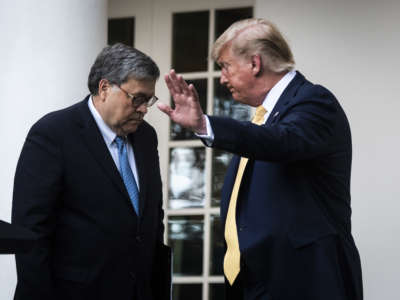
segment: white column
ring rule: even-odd
[[[16,165],[26,134],[34,122],[47,112],[62,108],[81,100],[89,93],[86,86],[89,69],[99,51],[106,45],[107,25],[107,0],[42,0],[38,1],[30,0],[0,0],[0,147],[1,151],[0,162],[0,218],[10,222],[13,179]],[[13,255],[0,255],[0,299],[12,299],[16,282],[16,276]]]

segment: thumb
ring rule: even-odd
[[[173,110],[170,106],[160,102],[161,103],[157,103],[157,106],[159,110],[163,112],[169,116],[171,116],[171,114],[173,111]]]

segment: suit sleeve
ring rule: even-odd
[[[337,126],[343,126],[345,120],[344,114],[341,110],[338,103],[333,99],[329,99],[329,95],[324,96],[317,96],[292,104],[278,122],[270,124],[259,126],[249,122],[242,122],[227,118],[217,117],[210,117],[210,122],[215,134],[213,146],[251,159],[268,161],[283,162],[311,159],[317,156],[325,154],[331,151],[337,151],[337,147],[340,146],[336,132]],[[343,140],[343,143],[348,143],[348,140]]]
[[[162,190],[162,185],[159,162],[159,157],[157,147],[158,142],[156,134],[154,131],[155,141],[155,151],[156,167],[154,171],[154,181],[153,186],[157,188],[153,192],[157,193],[158,202],[157,200],[158,206],[157,207],[159,219],[157,220],[158,224],[157,229],[158,227],[155,256],[153,264],[152,277],[151,284],[155,299],[165,300],[170,299],[171,287],[171,250],[169,246],[164,245],[164,221],[163,223],[164,216]]]
[[[28,135],[22,150],[17,167],[14,182],[12,217],[12,222],[29,228],[38,235],[39,241],[34,249],[27,254],[16,254],[16,262],[18,279],[15,300],[24,299],[38,300],[53,299],[53,290],[52,273],[50,267],[50,263],[52,259],[52,237],[55,229],[56,211],[57,201],[60,197],[62,186],[62,167],[61,152],[59,147],[49,132],[51,127],[39,122],[33,126]]]

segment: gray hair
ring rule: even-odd
[[[289,71],[294,68],[295,62],[290,47],[282,35],[274,24],[263,19],[256,18],[252,18],[239,21],[232,24],[216,41],[213,46],[211,56],[213,60],[217,61],[223,48],[230,43],[232,51],[235,55],[248,58],[256,54],[261,56],[264,67],[273,72],[279,73],[285,71]]]
[[[118,43],[111,46],[107,46],[100,52],[91,68],[88,78],[88,86],[89,90],[92,95],[97,95],[100,80],[107,79],[111,84],[120,85],[131,79],[142,81],[143,80],[152,80],[156,81],[160,76],[160,72],[158,67],[150,57],[136,49],[120,43]]]

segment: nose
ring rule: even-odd
[[[222,85],[225,85],[228,81],[226,76],[223,71],[221,74],[220,80],[220,84]]]
[[[147,103],[142,103],[141,105],[136,108],[136,111],[140,112],[144,114],[146,114],[148,110],[148,108],[146,104]]]

